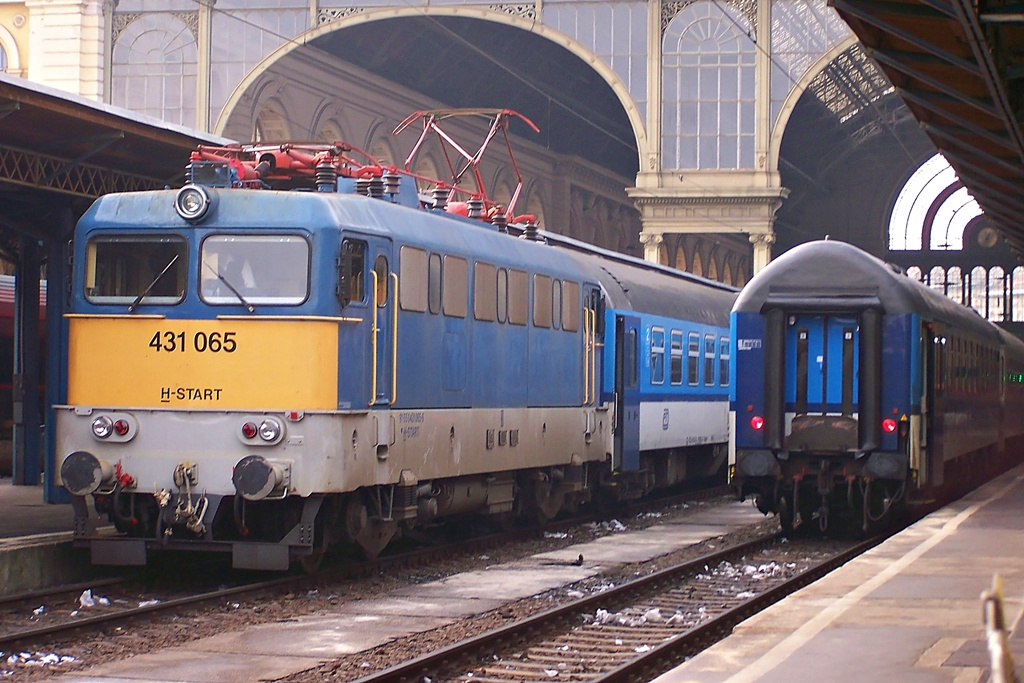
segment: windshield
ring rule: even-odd
[[[201,249],[200,264],[201,299],[210,304],[244,304],[299,305],[307,299],[309,278],[309,244],[303,237],[295,235],[216,235],[205,238]]]
[[[85,295],[90,302],[98,304],[126,304],[130,305],[177,304],[183,300],[186,287],[187,261],[187,244],[184,238],[174,235],[155,236],[147,235],[125,235],[121,236],[98,236],[90,239],[86,251],[85,282]]]

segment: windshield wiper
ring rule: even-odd
[[[128,308],[128,312],[132,313],[157,283],[168,271],[171,267],[178,259],[179,255],[175,254],[160,272],[146,288],[139,294]]]
[[[249,313],[255,313],[255,307],[247,301],[233,285],[220,273],[212,267],[209,263],[204,261],[204,265],[212,272],[213,272],[220,281],[227,286],[229,290],[233,293],[244,306]]]

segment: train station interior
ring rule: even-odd
[[[520,205],[548,230],[740,287],[772,257],[802,242],[827,236],[857,244],[1018,334],[1024,321],[1022,165],[1020,15],[1011,8],[956,2],[955,11],[912,0],[883,4],[863,2],[552,2],[484,6],[457,0],[424,4],[303,2],[266,3],[84,0],[76,4],[0,3],[0,231],[5,268],[16,284],[10,312],[12,365],[5,373],[14,483],[37,484],[54,467],[45,406],[60,401],[44,378],[61,372],[57,336],[68,287],[68,235],[79,215],[103,192],[181,185],[190,149],[234,141],[347,140],[385,162],[402,165],[410,138],[390,134],[411,110],[446,107],[509,107],[533,121],[541,132],[512,127],[527,183]],[[511,175],[500,159],[484,165],[495,196],[510,199]],[[444,163],[434,149],[415,171],[436,175]],[[46,498],[58,502],[62,491],[47,484]],[[770,40],[758,39],[763,26],[772,26]]]

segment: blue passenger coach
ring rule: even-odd
[[[444,186],[426,200],[397,169],[351,165],[335,145],[317,149],[265,146],[196,152],[185,188],[99,198],[76,226],[65,404],[56,407],[61,480],[72,496],[76,543],[90,547],[95,563],[140,564],[163,548],[229,552],[237,568],[284,569],[295,559],[313,568],[329,547],[349,542],[373,556],[403,532],[458,515],[547,518],[601,495],[625,499],[721,469],[726,455],[729,375],[727,315],[736,293],[732,288],[544,232],[527,219],[507,228],[507,215],[457,202]],[[118,535],[100,534],[92,508],[114,522]]]
[[[825,531],[832,524],[864,530],[887,520],[909,500],[927,499],[969,483],[977,483],[1007,465],[1019,450],[1024,424],[1021,419],[1023,343],[967,308],[909,278],[891,266],[849,244],[825,240],[801,245],[778,258],[751,280],[736,301],[731,318],[736,379],[731,399],[733,435],[730,457],[731,475],[743,494],[754,495],[762,512],[777,512],[789,532],[806,525]]]

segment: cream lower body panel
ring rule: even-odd
[[[718,443],[727,443],[729,439],[728,400],[711,401],[645,402],[640,404],[640,451],[673,448],[690,447]]]
[[[288,420],[285,413],[81,408],[58,406],[57,411],[56,473],[67,454],[84,450],[115,466],[134,479],[136,492],[178,491],[173,474],[180,464],[194,467],[198,479],[190,486],[198,493],[233,495],[232,468],[245,456],[260,455],[287,471],[288,495],[345,492],[371,485],[398,483],[405,473],[418,481],[520,469],[603,461],[612,449],[611,412],[605,407],[424,410],[396,410],[307,413],[296,420]],[[91,422],[99,415],[128,415],[133,421],[133,435],[129,440],[99,439],[92,435]],[[279,442],[269,445],[241,437],[243,423],[274,416],[284,428]]]

